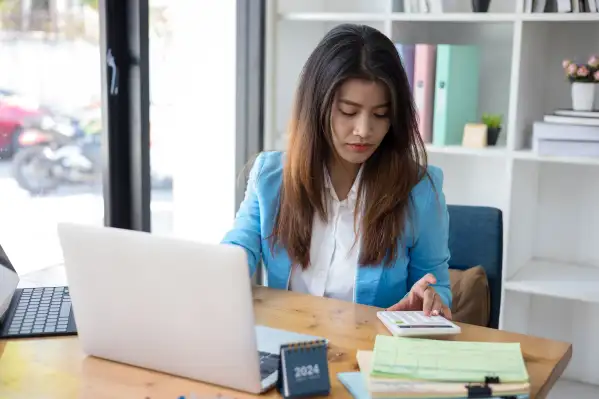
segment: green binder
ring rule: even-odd
[[[452,145],[461,145],[465,124],[477,122],[479,89],[480,63],[480,51],[477,46],[467,45],[451,45],[443,44],[437,46],[436,79],[433,121],[433,144],[437,146]]]

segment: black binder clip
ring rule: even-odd
[[[487,376],[486,378],[485,376],[485,385],[492,384],[499,384],[500,382],[499,377],[491,377]]]
[[[486,385],[468,385],[466,386],[467,390],[467,397],[470,398],[488,398],[492,397],[492,392],[491,388]]]
[[[467,393],[467,398],[489,398],[493,396],[491,387],[489,387],[489,384],[496,384],[500,383],[499,377],[494,377],[486,376],[485,379],[484,385],[480,384],[474,385],[472,384],[466,385]]]

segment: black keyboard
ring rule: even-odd
[[[3,322],[0,326],[0,338],[18,338],[73,335],[77,333],[68,287],[45,287],[41,288],[28,288],[16,290]]]
[[[260,359],[260,366],[261,378],[263,379],[267,377],[274,372],[278,370],[279,359],[279,355],[266,352],[259,351]]]

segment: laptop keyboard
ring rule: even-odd
[[[260,366],[261,378],[263,379],[267,377],[274,372],[278,370],[279,360],[279,355],[261,351],[259,352],[260,358]]]
[[[46,336],[51,335],[63,335],[76,333],[76,328],[73,317],[71,316],[72,308],[68,287],[43,287],[41,288],[26,288],[21,290],[20,295],[17,302],[10,305],[14,310],[11,317],[7,321],[8,325],[4,327],[4,332],[3,336],[8,337]]]

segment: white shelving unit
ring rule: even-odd
[[[430,163],[442,167],[446,177],[444,189],[449,203],[494,206],[504,211],[504,286],[501,322],[502,329],[567,341],[573,343],[573,357],[565,374],[559,393],[576,392],[577,398],[599,396],[599,343],[595,338],[599,329],[599,159],[539,157],[530,150],[531,123],[558,108],[569,108],[571,103],[569,85],[564,79],[560,64],[563,58],[586,58],[593,53],[599,53],[599,14],[526,14],[522,12],[524,0],[492,0],[489,13],[471,13],[471,0],[451,0],[452,8],[440,14],[395,13],[394,0],[269,0],[268,5],[266,63],[265,146],[268,150],[285,148],[285,134],[298,75],[305,60],[326,31],[343,22],[365,23],[382,31],[395,42],[407,43],[458,44],[477,44],[483,49],[480,79],[480,111],[504,114],[504,126],[497,146],[479,149],[428,146]]]

